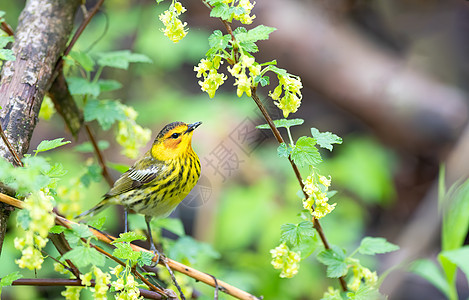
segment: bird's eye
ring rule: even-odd
[[[181,135],[178,133],[174,133],[170,136],[174,139],[175,139],[179,137]]]

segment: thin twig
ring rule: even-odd
[[[145,283],[150,289],[161,294],[166,296],[165,292],[154,285],[150,282],[142,275],[135,269],[134,270],[133,268],[132,273]],[[97,246],[90,243],[89,242],[90,247],[94,248],[94,249],[111,259],[115,262],[125,267],[126,265],[125,263],[109,253],[101,248]],[[67,228],[71,228],[70,227],[69,223],[65,221],[66,219],[62,217],[56,216],[55,220],[58,224],[63,226]],[[80,239],[84,242],[87,243],[86,239],[82,238]]]
[[[2,139],[6,145],[8,149],[12,155],[14,159],[14,160],[17,164],[18,165],[22,167],[24,166],[18,154],[9,141],[5,134],[1,125],[0,123],[0,135]]]
[[[186,299],[179,284],[178,283],[172,270],[168,265],[166,261],[166,257],[162,257],[158,259],[161,261],[162,261],[163,265],[165,266],[169,273],[173,282],[177,289],[179,293],[181,299],[184,300]]]
[[[214,300],[218,300],[218,289],[219,289],[216,277],[210,274],[207,275],[210,275],[212,277],[215,283],[214,299]]]
[[[100,166],[102,171],[102,175],[105,179],[109,186],[112,187],[114,183],[114,182],[110,176],[107,169],[104,158],[100,149],[99,148],[95,138],[88,124],[85,124],[84,126],[88,135],[89,139],[90,140],[92,144]]]
[[[43,279],[32,278],[30,279],[26,278],[22,278],[14,281],[12,283],[13,286],[23,286],[27,285],[36,286],[84,286],[80,279],[63,279],[59,278]],[[139,289],[140,295],[146,298],[151,299],[162,299],[161,295],[155,292],[144,289]],[[95,280],[90,280],[91,285],[89,286],[94,287],[95,285]]]
[[[89,23],[96,13],[97,13],[104,2],[104,0],[99,0],[93,8],[87,15],[84,19],[75,33],[69,44],[65,50],[63,54],[58,60],[55,67],[54,72],[55,73],[57,73],[61,68],[63,64],[63,57],[68,55],[70,52],[72,48]],[[54,75],[52,79],[55,79]]]
[[[9,24],[5,22],[1,22],[1,29],[10,36],[13,36],[14,35],[14,31],[13,30]]]

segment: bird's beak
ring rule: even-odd
[[[191,132],[195,129],[200,125],[203,123],[201,122],[194,122],[196,123],[188,124],[188,128],[185,133],[187,133]]]

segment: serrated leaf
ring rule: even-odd
[[[369,255],[380,254],[394,251],[399,250],[399,246],[398,246],[386,241],[386,240],[387,239],[378,237],[379,238],[371,237],[367,237],[363,238],[360,245],[358,249],[358,252],[365,255]]]
[[[114,100],[105,100],[89,99],[84,108],[84,117],[86,122],[97,120],[101,126],[103,130],[107,130],[117,121],[126,119],[126,116],[122,108],[122,106],[118,101]]]
[[[283,224],[281,227],[281,236],[280,241],[287,244],[290,248],[297,246],[307,239],[313,237],[315,233],[312,222],[308,221],[303,221],[297,224]]]
[[[82,268],[90,265],[103,266],[105,261],[105,257],[98,252],[98,251],[93,248],[82,246],[77,246],[63,255],[63,259],[70,259],[78,268]]]
[[[426,279],[437,288],[449,299],[450,293],[450,287],[439,268],[431,261],[426,259],[422,259],[414,262],[410,268],[410,271]]]
[[[36,150],[33,151],[36,153],[36,154],[42,152],[43,152],[54,149],[61,146],[71,143],[72,142],[68,141],[62,142],[64,138],[57,138],[59,139],[49,140],[44,140],[38,145]]]
[[[71,224],[71,228],[75,234],[79,237],[83,238],[94,237],[93,233],[92,233],[87,225],[81,224]]]
[[[239,43],[254,43],[260,40],[266,40],[269,38],[269,34],[276,30],[276,28],[270,27],[264,25],[260,25],[246,32],[242,32],[235,34],[235,37]]]
[[[98,83],[101,92],[107,91],[111,91],[116,90],[122,88],[122,84],[119,82],[115,80],[104,80],[100,79],[97,83]]]
[[[10,286],[13,282],[14,281],[23,277],[18,271],[15,271],[15,272],[8,274],[7,275],[2,277],[0,281],[0,293],[1,291],[1,287]]]
[[[94,69],[95,63],[93,59],[92,59],[90,55],[84,52],[78,51],[71,51],[70,56],[71,57],[86,71],[90,72],[91,71]]]
[[[294,162],[300,167],[309,165],[313,166],[319,164],[322,160],[322,159],[318,150],[315,146],[316,142],[313,138],[303,136],[298,139],[292,151],[291,156]]]
[[[94,149],[91,143],[92,142],[85,142],[81,144],[76,146],[73,148],[75,151],[85,153],[90,152],[94,152]],[[110,144],[108,141],[104,140],[100,140],[99,142],[98,140],[98,148],[101,150],[105,150],[109,148]]]
[[[344,250],[336,246],[332,246],[331,249],[324,250],[317,255],[317,258],[319,261],[327,266],[327,277],[332,278],[337,278],[346,275],[348,269],[347,264],[345,261],[346,258]]]
[[[69,172],[68,171],[64,169],[62,164],[58,163],[55,163],[48,171],[44,172],[44,174],[50,177],[60,177],[65,175]]]
[[[137,260],[138,265],[142,266],[146,265],[150,265],[152,264],[152,260],[154,256],[154,254],[150,252],[142,251],[144,252],[140,252],[141,254],[139,258]]]
[[[132,248],[129,243],[117,243],[113,245],[117,247],[115,248],[112,255],[118,258],[131,260],[133,262],[137,261],[137,259],[141,256],[141,252],[135,251]]]
[[[290,145],[288,145],[285,143],[281,143],[277,149],[277,153],[279,157],[288,157],[291,153],[292,149]]]
[[[227,20],[230,18],[231,14],[230,8],[227,4],[223,3],[214,3],[211,11],[210,14],[211,17],[218,17],[224,19],[222,20]]]
[[[68,229],[63,226],[58,225],[54,225],[53,227],[49,229],[49,231],[50,233],[59,234],[65,231],[66,229]]]
[[[277,75],[285,77],[288,76],[288,72],[285,69],[279,68],[273,65],[269,65],[267,68],[267,70],[269,70],[277,74]]]
[[[132,53],[128,50],[121,50],[123,51],[118,51],[103,53],[98,54],[99,59],[98,60],[98,65],[103,66],[112,67],[127,70],[130,63],[152,63],[151,59],[145,55],[136,53]]]
[[[106,218],[107,217],[103,216],[98,218],[94,218],[92,219],[87,221],[87,225],[90,227],[95,228],[99,230],[102,230],[104,224],[106,220]]]
[[[280,119],[276,120],[273,120],[274,124],[277,128],[283,128],[281,127],[288,128],[298,125],[302,125],[304,122],[304,120],[302,119]],[[269,124],[264,124],[256,126],[256,128],[261,129],[270,129],[270,128]]]
[[[209,46],[215,50],[218,50],[225,49],[228,45],[231,39],[230,35],[223,35],[223,33],[219,30],[215,30],[210,36],[208,40],[209,40]]]
[[[333,148],[332,144],[341,144],[342,142],[342,138],[330,132],[319,132],[319,130],[315,128],[311,128],[311,132],[313,137],[316,141],[317,143],[320,147],[325,148],[331,151],[333,150]]]
[[[120,242],[132,242],[136,240],[146,240],[146,238],[144,235],[138,234],[132,231],[128,231],[130,232],[121,233],[118,238],[111,242],[111,244],[114,244]]]
[[[95,82],[91,82],[84,78],[78,77],[70,77],[66,79],[68,80],[67,81],[70,93],[73,95],[90,95],[94,97],[97,97],[100,93],[100,88],[99,84]]]

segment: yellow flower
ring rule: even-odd
[[[183,22],[177,17],[186,11],[186,10],[179,1],[173,1],[168,10],[161,14],[158,18],[161,20],[165,27],[163,30],[164,34],[172,41],[176,44],[178,42],[187,35],[187,31],[184,27],[188,24]]]
[[[271,263],[275,269],[281,269],[282,271],[280,275],[281,278],[290,278],[297,274],[299,269],[299,262],[301,258],[299,254],[293,251],[290,251],[288,247],[285,243],[283,243],[274,249],[270,250],[271,256],[272,254],[272,259]]]

